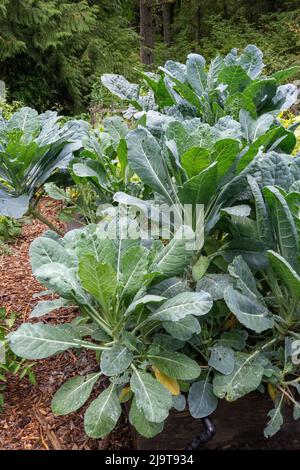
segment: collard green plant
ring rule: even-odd
[[[102,76],[102,82],[113,94],[130,103],[133,109],[147,111],[151,109],[160,111],[169,116],[181,116],[181,118],[201,117],[202,121],[213,125],[218,119],[227,115],[238,118],[240,110],[246,110],[254,119],[266,113],[278,114],[282,109],[287,109],[295,102],[297,94],[296,85],[282,85],[287,79],[295,74],[295,68],[284,70],[267,77],[263,73],[264,66],[262,53],[255,45],[248,45],[239,56],[237,49],[233,49],[226,57],[217,56],[208,66],[204,57],[198,54],[189,54],[185,65],[169,60],[164,66],[159,68],[159,74],[139,73],[150,90],[147,96],[143,95],[139,86],[128,82],[124,77],[117,75],[106,75]]]
[[[192,292],[184,281],[173,277],[183,272],[193,254],[186,249],[187,238],[175,238],[166,246],[157,241],[147,248],[141,239],[107,238],[107,234],[116,229],[114,220],[106,226],[106,238],[102,226],[90,225],[83,229],[71,231],[62,239],[50,232],[32,242],[30,252],[33,274],[49,291],[58,294],[60,298],[50,301],[40,301],[31,314],[31,318],[38,318],[55,309],[68,305],[79,305],[81,315],[70,324],[54,325],[39,323],[25,323],[14,332],[8,335],[10,346],[16,354],[29,359],[41,359],[71,348],[78,349],[86,348],[101,353],[100,370],[85,377],[79,376],[68,381],[56,394],[53,400],[53,411],[57,414],[65,414],[79,409],[90,396],[92,389],[103,375],[109,377],[110,385],[90,405],[85,414],[85,430],[90,437],[102,437],[114,428],[120,416],[124,387],[130,386],[132,401],[130,420],[139,432],[149,437],[161,431],[164,421],[173,405],[172,394],[178,396],[180,392],[177,380],[189,381],[200,377],[201,369],[195,360],[181,351],[185,344],[185,339],[200,331],[202,318],[211,310],[212,300],[206,292]],[[137,230],[133,221],[131,230]],[[186,226],[187,237],[191,234]]]
[[[87,129],[87,124],[80,121],[69,121],[62,126],[56,112],[49,111],[40,115],[34,110],[30,108],[23,108],[6,121],[2,117],[0,124],[0,214],[20,219],[27,212],[33,212],[31,202],[36,192],[47,180],[56,169],[66,167],[74,152],[82,146],[81,141]]]

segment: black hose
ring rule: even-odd
[[[206,443],[211,440],[214,436],[216,432],[216,429],[211,419],[212,418],[207,417],[201,419],[204,429],[200,434],[194,437],[191,444],[190,445],[187,449],[188,450],[196,450],[202,445]]]

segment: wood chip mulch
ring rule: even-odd
[[[84,450],[105,449],[118,450],[131,449],[132,445],[129,428],[125,416],[121,419],[117,429],[106,438],[101,440],[91,439],[85,435],[83,425],[83,416],[87,405],[75,413],[62,417],[55,417],[51,411],[51,399],[57,389],[68,379],[77,374],[85,374],[100,369],[92,351],[85,351],[78,355],[68,351],[45,360],[37,361],[34,370],[37,382],[35,386],[31,385],[28,379],[19,380],[13,376],[9,376],[5,396],[4,410],[0,417],[0,450]],[[48,228],[34,219],[29,225],[24,225],[21,236],[12,247],[14,254],[0,256],[0,307],[5,307],[8,312],[14,311],[19,313],[17,324],[27,321],[32,309],[39,299],[34,299],[33,294],[46,290],[32,276],[28,256],[28,252],[31,242]],[[57,225],[57,212],[60,204],[45,198],[40,204],[39,208],[44,215]],[[57,323],[71,321],[77,313],[71,308],[65,308],[46,316],[48,322]],[[91,398],[95,398],[101,389],[101,383]]]

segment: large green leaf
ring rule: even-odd
[[[240,121],[242,128],[244,134],[247,142],[253,142],[266,133],[274,122],[274,117],[270,114],[264,114],[256,119],[252,119],[251,114],[244,110],[240,110]]]
[[[59,263],[53,262],[49,264],[44,264],[35,270],[34,274],[38,281],[42,283],[46,287],[50,290],[58,294],[65,299],[72,300],[76,297],[80,303],[86,303],[86,299],[78,281],[76,274],[76,270],[72,268],[68,268],[66,265]]]
[[[244,95],[250,98],[254,103],[258,111],[259,112],[263,110],[268,111],[268,106],[271,107],[271,103],[276,93],[277,86],[276,84],[276,80],[271,78],[272,79],[265,79],[252,81],[247,87],[244,91]]]
[[[157,367],[159,370],[169,377],[174,379],[185,380],[192,380],[197,378],[200,374],[201,370],[198,364],[192,359],[185,355],[181,353],[176,352],[172,352],[162,351],[164,352],[150,353],[146,355],[150,363]]]
[[[223,374],[227,375],[231,374],[234,368],[235,360],[234,356],[234,352],[232,349],[222,345],[216,345],[210,348],[211,354],[208,363],[208,365]]]
[[[287,203],[278,189],[274,187],[265,187],[263,192],[271,214],[273,225],[276,235],[276,242],[278,249],[278,251],[286,260],[290,264],[295,268],[297,264],[298,238],[297,231],[294,220]]]
[[[196,318],[190,315],[178,321],[174,322],[171,321],[167,322],[163,322],[163,326],[166,331],[173,337],[183,341],[189,340],[194,334],[199,334],[201,330],[201,327],[199,322]]]
[[[243,353],[236,353],[235,358],[235,364],[233,372],[229,375],[216,374],[213,383],[214,394],[220,398],[226,397],[226,400],[233,401],[257,389],[261,382],[263,376],[265,360],[264,357],[258,355],[257,351],[250,355]]]
[[[268,414],[269,420],[267,425],[265,429],[264,430],[264,436],[268,438],[274,436],[281,428],[283,424],[283,417],[281,411],[281,401],[273,408],[275,409],[270,410]]]
[[[263,60],[263,54],[261,50],[254,45],[248,45],[238,59],[237,64],[241,66],[247,73],[249,77],[253,80],[257,78],[261,73],[264,67]]]
[[[253,295],[259,298],[262,297],[256,287],[256,281],[252,273],[247,264],[241,256],[237,256],[233,261],[228,267],[228,271],[232,277],[236,280],[236,287],[243,293],[250,296]]]
[[[0,215],[3,216],[15,218],[17,219],[23,217],[27,210],[28,210],[30,198],[26,195],[22,195],[18,197],[14,197],[0,190]]]
[[[172,239],[157,255],[153,260],[153,264],[150,269],[158,272],[163,276],[167,278],[181,274],[187,265],[189,264],[193,254],[193,250],[188,249],[189,241],[193,243],[194,237],[194,233],[189,226],[182,226],[176,233]]]
[[[218,402],[218,398],[214,395],[212,384],[207,381],[208,380],[204,380],[197,382],[193,383],[189,391],[188,400],[189,409],[190,413],[194,418],[198,419],[206,417],[212,414],[216,410]]]
[[[217,161],[218,165],[217,170],[218,181],[226,175],[239,153],[240,149],[240,144],[237,140],[231,139],[223,139],[216,142],[214,146],[214,150],[213,157]]]
[[[172,406],[172,396],[165,387],[152,377],[152,375],[146,372],[136,369],[135,370],[131,378],[130,384],[131,388],[135,395],[136,403],[138,408],[143,410],[145,416],[148,421],[156,423],[160,423],[164,421],[168,415],[169,411]]]
[[[227,274],[207,274],[201,279],[197,282],[196,291],[204,291],[211,295],[212,300],[218,300],[223,299],[225,289],[229,286],[233,284],[233,279]]]
[[[121,261],[121,269],[122,273],[121,280],[124,286],[123,288],[122,295],[134,295],[139,289],[142,285],[144,281],[144,277],[147,273],[148,261],[147,256],[148,252],[146,248],[139,246],[135,246],[137,247],[132,247],[122,256]]]
[[[186,61],[187,69],[187,79],[189,83],[195,92],[200,95],[206,90],[207,82],[207,77],[205,69],[205,59],[201,55],[197,54],[189,54],[187,58],[187,63]]]
[[[299,73],[300,67],[298,66],[292,66],[292,67],[282,70],[280,70],[272,74],[272,78],[275,78],[278,84],[279,82],[279,84],[283,83],[288,79]]]
[[[147,438],[151,438],[162,432],[164,426],[164,422],[160,423],[154,423],[147,420],[143,411],[143,410],[138,408],[136,402],[135,397],[132,402],[129,414],[129,421],[142,436]]]
[[[186,171],[189,178],[191,178],[195,176],[207,168],[210,164],[212,159],[211,155],[211,151],[205,148],[197,147],[192,147],[184,153],[181,157],[181,163],[183,167]]]
[[[78,272],[81,283],[84,289],[88,291],[100,304],[105,311],[107,311],[110,303],[116,292],[117,286],[117,280],[115,271],[108,263],[99,263],[90,255],[85,255],[80,259]]]
[[[30,315],[30,318],[35,318],[43,316],[53,311],[54,310],[71,305],[73,303],[65,299],[60,298],[58,299],[42,301],[38,302],[34,309],[33,310]]]
[[[200,173],[184,183],[178,194],[180,200],[182,204],[207,204],[216,191],[217,183],[217,177],[218,173],[217,171],[218,165],[216,161]]]
[[[228,287],[224,293],[224,298],[227,305],[230,310],[243,325],[252,330],[258,333],[274,327],[274,321],[265,305],[264,305],[254,296],[248,296],[241,293],[232,287]]]
[[[89,397],[95,384],[100,377],[101,373],[92,373],[85,376],[77,376],[72,378],[63,384],[55,394],[52,400],[51,408],[53,413],[57,415],[66,415],[75,411],[82,407]]]
[[[61,244],[54,240],[47,237],[40,237],[35,239],[32,243],[30,247],[29,253],[33,272],[35,274],[36,270],[46,264],[55,263],[60,263],[69,267],[75,266],[76,261],[65,249]]]
[[[88,408],[85,414],[84,421],[84,426],[86,434],[90,437],[95,438],[102,438],[113,430],[118,421],[122,411],[117,394],[115,385],[111,384],[107,389],[100,394],[98,398],[93,401]]]
[[[230,65],[232,66],[227,66],[223,68],[220,72],[218,77],[220,83],[223,83],[228,86],[228,90],[230,94],[244,90],[246,86],[250,83],[250,79],[246,72],[243,69],[243,68],[237,65]]]
[[[126,80],[123,76],[119,75],[111,74],[106,74],[101,77],[102,84],[112,92],[115,95],[124,100],[132,101],[132,100],[136,101],[138,98],[138,91],[139,87],[135,84],[132,84]]]
[[[243,258],[249,266],[251,270],[255,271],[260,270],[267,269],[268,265],[268,260],[266,256],[265,249],[264,245],[259,241],[253,238],[240,237],[236,237],[222,247],[220,251],[224,258],[230,264],[236,256],[242,256]]]
[[[128,160],[130,167],[134,170],[144,183],[148,185],[154,190],[165,197],[167,201],[172,203],[172,199],[170,193],[170,181],[160,145],[150,132],[143,128],[139,128],[132,131],[127,135],[128,155]]]
[[[187,292],[179,294],[172,298],[164,302],[154,313],[150,315],[149,319],[153,320],[168,321],[177,321],[182,319],[189,315],[200,316],[204,315],[209,312],[211,308],[213,303],[209,294],[205,292],[201,291],[199,292]]]
[[[279,254],[273,251],[269,250],[267,253],[270,263],[277,276],[281,279],[288,288],[293,296],[296,300],[300,300],[300,277],[290,264],[288,263],[286,259]]]
[[[248,175],[247,179],[254,199],[256,212],[256,219],[257,233],[260,240],[267,248],[273,245],[273,239],[269,216],[263,197],[258,184],[252,176]]]
[[[125,371],[130,365],[133,359],[133,355],[129,349],[125,346],[121,344],[117,344],[112,347],[108,349],[104,350],[101,356],[101,360],[100,367],[103,374],[110,376],[118,375]]]
[[[40,323],[31,324],[29,323],[23,323],[18,329],[7,336],[11,349],[17,355],[29,359],[42,359],[72,348],[78,348],[80,337],[78,331],[68,324],[62,325],[51,325]]]

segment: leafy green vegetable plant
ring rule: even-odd
[[[101,353],[100,370],[86,377],[81,376],[71,379],[58,391],[53,400],[53,411],[58,414],[66,414],[81,407],[88,398],[96,382],[105,374],[110,380],[110,385],[90,405],[85,414],[85,430],[90,437],[102,437],[113,429],[121,415],[120,396],[125,385],[130,384],[132,401],[130,420],[140,433],[149,436],[162,431],[164,421],[173,405],[172,393],[160,383],[163,379],[175,383],[179,393],[178,380],[194,380],[200,375],[201,369],[194,359],[179,351],[185,344],[184,339],[200,331],[201,318],[208,313],[212,305],[211,297],[204,292],[191,292],[186,283],[173,277],[183,271],[188,264],[192,254],[186,251],[187,238],[175,238],[165,247],[160,241],[147,248],[140,239],[104,238],[100,226],[90,225],[83,229],[71,231],[62,240],[51,232],[33,242],[30,251],[33,274],[51,292],[57,293],[60,297],[52,301],[40,301],[30,315],[35,318],[44,315],[57,308],[71,304],[80,306],[81,316],[68,325],[52,325],[41,323],[25,323],[15,332],[8,335],[10,345],[15,354],[30,359],[41,359],[71,348],[79,349],[86,348]],[[115,229],[115,220],[107,225],[108,232]],[[159,380],[155,378],[153,370],[158,374]],[[131,231],[136,229],[134,222]]]
[[[16,218],[20,218],[26,213],[39,217],[39,213],[34,206],[33,197],[56,169],[65,167],[71,158],[74,151],[82,147],[81,141],[87,129],[87,125],[80,121],[69,121],[61,127],[57,113],[49,111],[40,115],[34,110],[30,108],[23,108],[15,114],[8,120],[1,118],[0,125],[0,214]]]
[[[158,74],[154,74],[141,72],[140,74],[150,90],[146,96],[141,93],[139,85],[129,83],[125,78],[119,75],[106,75],[102,76],[102,82],[113,94],[130,103],[135,110],[143,111],[156,110],[170,116],[179,116],[183,118],[200,117],[203,122],[213,124],[219,119],[227,115],[238,118],[240,110],[248,111],[253,119],[266,113],[278,114],[280,110],[287,109],[294,103],[297,93],[296,85],[282,85],[287,79],[295,74],[295,67],[275,73],[270,77],[264,77],[263,72],[264,66],[262,53],[255,45],[248,45],[239,56],[237,49],[233,49],[226,57],[217,56],[207,67],[204,57],[198,54],[190,54],[187,58],[186,65],[168,60],[163,68],[161,67]]]

